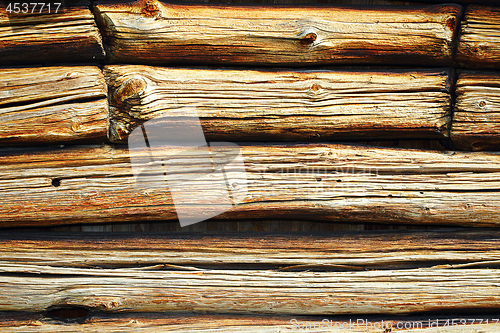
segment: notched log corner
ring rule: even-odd
[[[462,67],[477,68],[500,68],[500,7],[496,7],[475,5],[467,6],[467,8],[461,28],[461,33],[457,55],[457,61]]]
[[[317,141],[330,139],[353,140],[406,138],[421,139],[441,139],[448,136],[451,115],[450,74],[448,70],[347,72],[343,71],[275,71],[182,69],[128,65],[114,65],[105,67],[105,75],[108,81],[111,108],[110,137],[112,142],[123,143],[136,126],[161,116],[174,117],[186,115],[188,109],[199,117],[206,137],[211,140],[261,141],[272,140],[276,141],[293,140]],[[311,32],[307,32],[303,37],[312,39]]]
[[[90,8],[90,1],[64,1],[58,9],[53,2],[50,13],[46,3],[28,3],[28,13],[22,14],[7,13],[5,3],[0,3],[0,65],[43,63],[54,63],[58,62],[71,63],[76,61],[89,62],[104,58],[105,54],[100,33]],[[42,10],[41,4],[45,6]],[[33,5],[39,6],[35,9]],[[33,14],[29,11],[33,9]]]
[[[0,70],[0,145],[25,144],[47,144],[82,141],[89,142],[106,141],[108,136],[109,116],[106,86],[105,80],[101,71],[98,67],[90,66],[53,66],[55,67],[17,68],[4,68]]]
[[[465,72],[460,74],[457,84],[455,109],[452,123],[451,138],[456,148],[464,150],[470,150],[474,151],[485,150],[500,150],[500,73],[474,72]]]
[[[142,0],[134,3],[108,4],[104,2],[95,4],[94,11],[102,29],[110,61],[146,64],[165,64],[170,63],[272,65],[281,64],[295,66],[326,64],[374,64],[439,65],[448,66],[453,63],[452,55],[455,51],[457,24],[463,8],[458,5],[442,5],[414,7],[363,8],[327,7],[255,7],[182,5],[168,4],[153,0]]]

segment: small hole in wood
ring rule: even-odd
[[[52,307],[47,310],[45,314],[47,317],[58,320],[68,322],[81,321],[85,319],[89,316],[90,311],[88,308],[77,306],[64,306],[62,307]]]
[[[486,106],[486,102],[484,101],[480,101],[479,104],[480,107],[485,107]]]
[[[456,23],[455,18],[451,17],[453,18],[449,18],[446,23],[448,28],[453,32],[455,29]]]
[[[338,182],[342,182],[342,180],[340,179],[335,180]]]
[[[60,185],[61,180],[59,178],[56,178],[52,179],[52,186],[57,187],[61,186]]]

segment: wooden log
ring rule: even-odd
[[[457,84],[455,108],[452,125],[451,138],[455,146],[460,149],[467,150],[497,150],[500,146],[500,73],[472,72],[465,72],[460,74]]]
[[[101,36],[89,7],[90,1],[83,1],[61,1],[60,7],[55,3],[41,3],[26,3],[27,7],[22,3],[18,3],[20,13],[15,14],[14,2],[3,2],[0,5],[0,65],[12,64],[45,63],[87,61],[94,61],[104,58],[104,51]],[[7,11],[9,3],[11,4],[11,13]]]
[[[459,5],[443,5],[412,7],[349,8],[337,7],[244,7],[185,5],[166,4],[156,1],[143,0],[133,3],[110,4],[99,3],[94,7],[96,16],[101,25],[109,61],[148,64],[185,63],[204,64],[284,65],[295,66],[337,64],[362,64],[451,65],[457,26],[462,9]]]
[[[461,26],[461,32],[457,56],[457,60],[461,67],[478,68],[500,68],[500,7],[495,7],[475,5],[467,6],[464,19]]]
[[[497,226],[500,219],[500,203],[498,175],[500,171],[500,155],[491,153],[469,153],[425,151],[328,144],[316,145],[248,145],[239,148],[245,171],[236,164],[224,166],[224,172],[209,173],[203,155],[205,148],[182,150],[165,147],[129,151],[125,148],[101,147],[64,148],[48,151],[4,149],[0,151],[0,182],[2,189],[0,200],[0,226],[7,227],[30,225],[36,226],[88,222],[175,220],[180,211],[193,218],[230,208],[218,218],[285,218],[336,221],[484,226]],[[175,189],[167,187],[164,174],[148,173],[150,155],[168,159],[169,169],[167,176],[181,181]],[[135,171],[144,167],[145,177],[134,178],[129,158],[136,160]],[[181,194],[174,206],[171,196],[173,189]],[[232,197],[231,202],[219,201],[224,192]],[[217,163],[226,164],[217,152]]]
[[[464,269],[469,268],[495,268],[500,266],[500,231],[491,229],[445,228],[432,230],[408,230],[344,232],[238,233],[188,233],[184,232],[168,233],[99,233],[93,232],[81,233],[33,233],[4,231],[0,236],[0,263],[51,267],[84,268],[104,268],[117,269],[125,267],[152,267],[161,263],[167,268],[197,269],[206,268],[222,269],[227,268],[256,267],[260,269],[278,269],[282,271],[355,271],[430,268]]]
[[[60,66],[56,67],[18,68],[6,68],[0,69],[0,145],[53,143],[79,141],[84,140],[88,142],[106,140],[108,131],[108,118],[107,88],[104,78],[100,69],[92,66]]]
[[[22,313],[24,314],[9,314],[0,319],[0,326],[3,332],[51,332],[80,332],[84,331],[109,333],[114,332],[139,332],[143,333],[172,332],[190,333],[195,332],[209,333],[218,332],[226,333],[233,332],[263,333],[302,332],[307,331],[340,333],[344,332],[357,333],[405,332],[418,333],[442,333],[475,332],[493,333],[498,332],[497,315],[484,316],[480,315],[473,315],[474,319],[464,316],[397,316],[364,316],[363,318],[335,316],[336,317],[321,318],[309,316],[283,316],[196,314],[181,315],[144,313],[138,314],[100,314],[81,319],[64,321],[47,318],[39,314]]]
[[[48,237],[3,234],[0,244],[2,259],[0,263],[0,310],[37,312],[55,308],[76,307],[108,312],[158,312],[257,313],[295,315],[392,314],[459,309],[495,309],[500,302],[497,267],[499,262],[498,231],[489,230],[469,233],[465,231],[451,232],[449,237],[443,230],[425,233],[405,234],[400,240],[397,233],[364,234],[358,239],[355,234],[299,235],[290,234],[259,237],[205,236],[196,235],[137,237],[83,236],[79,241],[77,235]],[[281,268],[265,266],[276,262],[284,262]],[[331,245],[339,244],[341,249],[333,251]],[[409,269],[410,263],[421,267]],[[215,258],[209,258],[210,253],[217,254]],[[138,261],[132,261],[136,253]]]
[[[201,121],[204,133],[208,139],[265,141],[270,140],[314,140],[343,139],[356,140],[380,138],[384,139],[405,138],[443,138],[448,136],[451,110],[450,85],[450,74],[447,70],[416,71],[301,71],[214,70],[196,69],[178,69],[141,66],[115,66],[106,66],[105,73],[111,93],[110,139],[115,142],[123,142],[137,125],[160,116],[184,117],[188,108],[193,109]]]

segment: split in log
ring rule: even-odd
[[[187,149],[151,146],[149,150],[114,148],[109,146],[62,148],[48,151],[4,149],[0,151],[0,181],[2,192],[0,199],[0,223],[1,227],[54,225],[58,224],[166,220],[176,220],[180,211],[186,219],[221,213],[221,209],[226,210],[219,218],[275,218],[312,219],[332,221],[457,225],[474,226],[497,226],[500,220],[500,155],[491,153],[440,152],[328,144],[314,145],[251,145],[238,147],[239,155],[235,157],[219,147],[213,148],[211,154],[217,166],[208,165],[205,159],[206,147]],[[154,164],[149,163],[151,156],[165,167],[168,171],[157,172]],[[242,161],[244,167],[233,161]]]
[[[160,312],[255,313],[293,315],[404,314],[431,311],[496,309],[500,303],[500,289],[498,285],[500,248],[499,231],[440,231],[426,232],[304,235],[288,234],[258,236],[208,235],[195,234],[139,236],[68,235],[34,236],[3,234],[0,241],[0,310],[40,312],[55,308],[74,307],[110,312]],[[268,266],[280,263],[282,267]]]
[[[0,319],[0,326],[3,333],[48,333],[59,332],[63,333],[84,332],[123,333],[137,332],[142,333],[172,332],[185,333],[231,333],[235,332],[248,333],[281,333],[285,332],[296,333],[306,332],[331,333],[381,333],[400,332],[423,333],[457,333],[470,332],[493,333],[499,332],[497,321],[500,315],[473,315],[474,319],[470,319],[471,316],[446,317],[426,316],[366,316],[362,318],[342,316],[329,317],[295,316],[278,316],[219,314],[167,314],[145,313],[103,314],[93,315],[81,318],[47,317],[41,314],[25,313],[3,315]],[[59,312],[73,313],[71,309],[67,310],[63,309]],[[57,309],[49,313],[56,313]]]
[[[463,8],[458,5],[444,5],[409,7],[350,8],[338,7],[242,7],[166,4],[153,0],[142,0],[134,3],[111,4],[99,3],[94,7],[96,16],[104,36],[109,61],[150,64],[180,63],[199,64],[289,65],[298,66],[325,64],[364,64],[451,65],[456,41],[458,21]]]
[[[0,70],[0,144],[38,144],[67,142],[83,140],[87,142],[107,139],[109,116],[106,84],[100,68],[90,66],[78,66],[64,67],[13,68],[5,68]]]
[[[472,5],[467,8],[461,28],[461,33],[457,55],[457,62],[462,66],[473,68],[500,68],[500,7],[495,7]]]
[[[455,110],[452,123],[451,138],[455,146],[460,149],[469,150],[496,150],[500,148],[500,73],[466,72],[461,73],[457,82]]]
[[[106,66],[105,74],[111,94],[110,140],[116,142],[124,141],[137,125],[161,116],[175,119],[186,115],[186,109],[191,109],[200,118],[203,131],[208,139],[263,141],[345,139],[352,140],[408,138],[443,138],[448,136],[451,115],[450,76],[449,71],[354,71],[267,71],[245,70],[178,69],[141,66],[115,66]]]
[[[15,7],[10,7],[10,14],[5,7],[9,4],[13,6],[14,2],[0,5],[0,65],[11,64],[44,63],[86,61],[93,61],[104,58],[104,53],[101,36],[89,7],[91,1],[61,1],[60,7],[55,3],[18,3],[19,14],[15,14]]]

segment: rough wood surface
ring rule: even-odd
[[[460,65],[471,68],[491,68],[500,69],[500,7],[493,7],[487,6],[473,5],[467,7],[464,19],[461,25],[461,31],[459,45],[457,53],[457,60]]]
[[[418,71],[268,71],[246,70],[179,69],[143,66],[115,66],[106,66],[105,73],[110,90],[111,110],[110,140],[117,142],[126,140],[129,134],[137,125],[160,116],[176,117],[185,116],[187,108],[193,109],[200,119],[205,134],[208,139],[265,141],[270,140],[318,140],[341,139],[358,140],[374,138],[443,138],[448,135],[451,114],[450,75],[446,70]]]
[[[399,234],[395,233],[298,235],[289,234],[257,236],[213,235],[196,234],[139,236],[85,235],[56,235],[52,236],[3,234],[0,243],[0,311],[40,311],[67,306],[75,306],[110,312],[162,312],[257,313],[298,315],[369,314],[395,314],[456,309],[493,309],[499,305],[499,231],[440,230],[436,231]]]
[[[53,143],[85,140],[86,142],[98,140],[102,141],[107,139],[109,116],[106,84],[100,68],[90,66],[57,66],[55,67],[20,68],[6,68],[0,69],[0,145]]]
[[[249,145],[239,147],[246,171],[245,175],[237,166],[199,180],[200,170],[205,171],[205,161],[200,158],[200,149],[184,150],[163,147],[142,151],[133,151],[131,155],[137,162],[155,155],[169,158],[170,174],[187,181],[177,188],[183,194],[175,209],[188,211],[191,216],[219,210],[220,193],[211,187],[224,177],[230,182],[229,188],[236,204],[219,218],[304,218],[331,221],[462,225],[473,226],[496,226],[500,220],[500,201],[498,176],[500,171],[500,155],[492,153],[469,153],[425,151],[328,144],[312,145]],[[0,151],[0,182],[2,189],[0,200],[0,225],[4,227],[27,225],[35,226],[87,222],[118,222],[156,220],[175,220],[177,216],[163,173],[146,177],[149,184],[136,183],[132,173],[128,148],[99,147],[63,148],[44,151],[4,149]],[[190,205],[192,197],[203,199],[199,204]]]
[[[474,72],[461,73],[457,82],[455,109],[452,124],[451,137],[455,146],[460,149],[469,150],[498,150],[500,147],[500,73]]]
[[[59,1],[63,3],[56,14],[55,9],[56,5],[52,2],[51,13],[48,12],[48,8],[42,9],[41,2],[37,4],[36,8],[28,2],[27,13],[14,14],[6,11],[7,4],[11,2],[0,3],[0,64],[50,63],[59,62],[92,61],[104,58],[104,53],[101,36],[89,7],[91,1]],[[23,11],[27,8],[20,7]],[[49,2],[43,2],[44,6]]]
[[[288,8],[181,5],[166,4],[156,1],[142,0],[134,3],[111,4],[99,3],[94,7],[97,19],[101,26],[110,61],[149,64],[160,64],[171,63],[273,65],[281,64],[301,66],[319,64],[370,64],[451,65],[457,26],[462,9],[459,5],[443,5],[412,7],[382,7],[374,9],[365,8],[321,7],[292,7]]]
[[[211,333],[218,332],[226,333],[231,332],[266,333],[299,332],[372,333],[404,332],[409,333],[443,333],[468,332],[497,333],[499,324],[495,324],[500,315],[474,315],[474,321],[466,316],[441,317],[431,316],[365,316],[361,318],[341,316],[319,318],[310,316],[269,316],[255,315],[175,314],[131,313],[117,314],[105,314],[93,315],[82,319],[62,321],[58,318],[52,319],[39,314],[22,313],[4,315],[0,320],[0,326],[3,332],[105,332],[137,332],[141,333],[174,332],[190,333],[195,332]]]
[[[260,268],[277,269],[284,271],[356,271],[397,269],[438,268],[460,269],[469,268],[500,268],[500,231],[488,229],[445,228],[447,229],[347,232],[241,233],[114,233],[19,233],[4,231],[0,236],[0,265],[30,265],[65,268],[101,268],[118,269],[126,267],[145,268],[163,264],[165,268],[212,268],[219,269],[247,267],[253,265]]]

